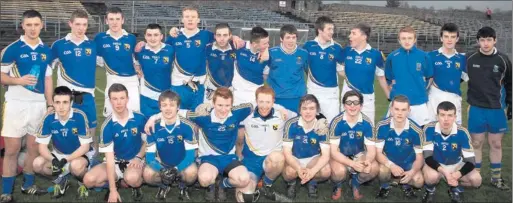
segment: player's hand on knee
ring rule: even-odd
[[[176,179],[176,178],[178,175],[178,171],[177,169],[173,167],[174,168],[162,168],[159,173],[163,184],[167,185],[171,185]]]
[[[169,35],[174,38],[176,38],[178,36],[179,30],[177,27],[172,27],[169,31]]]
[[[412,170],[410,170],[403,173],[404,176],[401,178],[400,183],[406,184],[410,182],[413,177],[414,173],[414,171]]]
[[[138,157],[136,157],[131,160],[130,161],[128,165],[128,167],[136,168],[138,169],[142,169],[144,165],[144,162]]]
[[[209,115],[211,111],[213,108],[212,104],[209,102],[205,103],[203,103],[196,107],[195,109],[195,113],[198,115],[202,116]]]
[[[311,180],[315,175],[315,174],[311,169],[307,168],[305,168],[303,174],[303,178],[301,178],[301,184],[304,184]]]
[[[350,164],[351,168],[352,168],[356,171],[358,172],[362,172],[365,167],[362,162],[358,161],[353,161],[351,165]]]
[[[145,45],[145,42],[143,41],[141,41],[137,43],[135,49],[134,47],[134,52],[139,53]]]
[[[399,177],[403,175],[404,174],[404,170],[400,167],[395,164],[392,164],[392,166],[390,168],[391,171],[394,176]]]

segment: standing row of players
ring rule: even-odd
[[[23,13],[23,27],[26,34],[2,51],[2,83],[11,86],[6,94],[5,117],[2,133],[7,143],[5,163],[14,163],[21,144],[20,138],[27,134],[35,134],[35,130],[46,109],[53,109],[50,63],[58,69],[58,84],[72,88],[75,99],[73,105],[85,113],[89,122],[89,134],[95,140],[96,114],[94,96],[96,63],[102,65],[107,69],[107,88],[118,81],[126,86],[131,98],[129,106],[131,110],[140,110],[147,116],[158,112],[158,95],[170,88],[181,96],[183,109],[193,110],[219,86],[234,87],[234,104],[248,102],[256,90],[266,80],[276,92],[276,103],[296,112],[300,99],[307,91],[322,99],[320,105],[323,112],[331,121],[339,110],[337,72],[345,77],[343,94],[352,88],[362,93],[365,101],[363,112],[374,120],[374,95],[373,82],[375,73],[383,90],[388,97],[402,94],[410,98],[412,106],[411,118],[422,126],[433,120],[437,103],[436,98],[445,98],[457,106],[457,112],[461,112],[461,100],[459,82],[463,72],[469,73],[470,129],[477,154],[477,164],[480,168],[482,146],[485,132],[490,132],[491,153],[493,177],[492,181],[498,188],[507,188],[500,176],[500,145],[502,136],[506,129],[506,119],[502,110],[504,103],[511,104],[511,64],[508,58],[495,49],[495,32],[486,26],[476,34],[482,48],[466,58],[454,52],[454,46],[458,38],[458,28],[453,24],[444,25],[441,32],[442,48],[429,54],[415,48],[415,31],[409,27],[399,30],[399,41],[402,48],[391,53],[385,62],[382,54],[368,45],[366,41],[371,29],[363,24],[356,25],[349,36],[351,46],[345,49],[332,40],[334,22],[326,17],[320,17],[316,23],[316,39],[305,44],[304,49],[297,47],[297,29],[289,25],[282,27],[280,34],[282,45],[267,50],[269,38],[266,30],[257,27],[252,30],[250,42],[245,43],[237,37],[231,35],[229,26],[221,24],[216,26],[215,34],[196,28],[200,17],[196,8],[184,8],[183,17],[184,28],[162,43],[163,35],[159,25],[149,25],[145,32],[146,45],[136,52],[135,37],[122,29],[123,17],[120,8],[110,8],[107,13],[108,31],[97,35],[94,41],[89,41],[85,35],[88,16],[83,10],[74,12],[70,20],[71,33],[54,43],[51,49],[43,45],[38,36],[42,26],[40,14],[33,10]],[[4,164],[4,181],[9,185],[14,184],[14,164]],[[38,155],[36,141],[28,136],[28,165]],[[24,190],[30,193],[34,177],[30,166],[26,168]],[[104,115],[110,115],[111,104],[106,96]],[[307,71],[308,77],[306,84],[303,71]],[[429,100],[425,88],[430,88]],[[140,85],[136,73],[142,77]],[[2,194],[9,194],[13,191],[8,190]],[[199,60],[189,60],[195,56]],[[229,43],[230,37],[234,43]]]

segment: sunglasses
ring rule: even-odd
[[[354,101],[346,100],[344,103],[344,104],[349,106],[353,105],[356,106],[361,104],[360,101]]]

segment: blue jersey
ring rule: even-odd
[[[71,34],[68,34],[67,36],[54,42],[52,49],[54,56],[60,61],[59,66],[59,77],[74,86],[82,88],[95,89],[95,82],[97,47],[94,41],[90,41],[86,36],[85,40],[78,45],[71,41]]]
[[[311,130],[307,132],[303,127],[303,122],[304,122],[300,116],[289,119],[286,123],[284,127],[283,146],[290,147],[292,148],[292,155],[299,159],[304,158],[308,158],[317,155],[321,154],[321,145],[329,146],[329,137],[324,135],[320,135]]]
[[[179,117],[174,124],[168,125],[162,120],[157,120],[154,127],[155,133],[147,137],[147,153],[153,153],[157,152],[157,155],[164,166],[170,167],[174,167],[181,163],[186,154],[186,150],[192,150],[198,148],[197,135],[198,127],[189,120],[181,117]]]
[[[437,122],[433,122],[428,124],[424,128],[424,133],[425,137],[424,150],[432,151],[434,159],[441,164],[448,165],[455,164],[462,161],[462,157],[464,158],[473,157],[474,155],[473,148],[471,143],[471,139],[469,133],[465,128],[454,123],[451,131],[450,135],[446,136],[442,135],[440,124]]]
[[[57,113],[53,111],[49,113],[44,117],[40,127],[37,133],[37,137],[36,141],[41,144],[48,144],[52,142],[53,149],[62,154],[70,155],[74,152],[83,144],[87,144],[92,142],[92,138],[87,132],[88,126],[88,122],[85,113],[77,109],[71,109],[69,115],[68,120],[63,123],[59,119]]]
[[[402,168],[406,171],[411,169],[413,163],[416,159],[416,153],[422,153],[423,140],[422,136],[422,131],[419,126],[409,119],[407,119],[406,123],[400,134],[395,133],[399,129],[394,129],[394,126],[392,116],[386,119],[381,121],[377,124],[376,131],[375,140],[377,148],[383,148],[383,152],[387,157],[391,161]]]
[[[110,33],[110,29],[106,32],[98,33],[94,40],[97,46],[98,56],[102,57],[105,63],[105,67],[107,72],[111,75],[124,76],[132,76],[136,75],[133,63],[133,56],[134,50],[136,43],[136,37],[132,34],[130,34],[123,30],[123,35],[119,39],[115,39]]]
[[[160,50],[156,53],[146,46],[140,52],[135,55],[140,65],[144,75],[144,85],[151,90],[157,92],[163,92],[171,87],[171,81],[172,61],[174,60],[174,56],[175,52],[172,46],[166,44],[162,44]]]
[[[374,83],[375,77],[373,75],[384,76],[384,56],[382,52],[367,45],[367,46],[363,52],[359,53],[354,49],[350,47],[344,48],[343,53],[343,63],[345,67],[344,69],[346,76],[346,80],[347,84],[351,89],[356,90],[363,94],[373,94],[375,90],[374,89]]]
[[[119,119],[113,114],[112,114],[106,118],[101,128],[100,141],[99,151],[104,153],[109,152],[114,152],[116,159],[128,161],[132,159],[140,152],[143,142],[141,134],[144,132],[144,126],[146,123],[146,118],[141,114],[137,112],[133,112],[129,110],[129,116],[128,120],[125,124],[119,123]]]
[[[440,90],[456,94],[461,95],[460,85],[460,81],[464,72],[466,72],[466,59],[464,55],[457,53],[453,56],[449,58],[442,53],[441,49],[435,50],[429,53],[434,68],[433,81],[434,81],[433,85],[440,89]]]
[[[37,83],[33,86],[24,86],[24,88],[38,94],[44,94],[45,85],[44,83],[47,70],[50,64],[53,60],[53,56],[49,47],[43,44],[41,40],[39,40],[39,44],[34,47],[32,47],[25,42],[23,36],[19,39],[12,43],[2,50],[0,57],[1,59],[2,72],[7,73],[12,77],[19,78],[29,74],[34,75],[37,79]],[[9,70],[4,71],[5,67]]]
[[[192,112],[187,114],[187,118],[191,120],[200,127],[201,132],[202,132],[199,138],[199,152],[200,156],[211,155],[219,155],[234,154],[235,150],[235,145],[240,122],[247,118],[252,112],[253,107],[250,103],[247,103],[236,106],[234,106],[226,119],[220,120],[215,115],[215,110],[212,110],[210,114],[205,116],[199,116]]]
[[[308,63],[308,52],[301,48],[297,47],[295,51],[291,53],[286,53],[281,46],[272,47],[269,51],[269,75],[267,81],[268,84],[272,87],[276,94],[276,98],[299,98],[306,94],[306,83],[304,78]]]
[[[332,120],[329,128],[330,130],[329,137],[330,135],[330,144],[337,144],[339,149],[341,153],[348,157],[352,157],[360,153],[365,151],[365,144],[373,143],[373,137],[374,135],[372,121],[366,116],[360,113],[357,123],[353,126],[350,126],[346,119],[345,113],[342,112]]]
[[[385,77],[390,84],[395,79],[395,83],[392,87],[390,94],[390,98],[393,98],[397,95],[406,95],[410,101],[411,105],[419,105],[427,102],[427,93],[426,89],[428,84],[428,79],[433,76],[433,65],[428,54],[414,46],[409,50],[405,50],[404,48],[400,48],[390,53],[386,60],[385,69]]]
[[[236,53],[230,46],[229,49],[224,51],[219,49],[215,43],[212,45],[207,45],[207,80],[216,87],[228,87],[232,86],[232,82],[234,74],[234,62],[236,58]]]
[[[342,49],[341,45],[333,41],[331,41],[329,46],[325,47],[321,46],[317,39],[306,42],[303,47],[308,53],[309,71],[308,78],[309,76],[309,82],[312,82],[322,87],[338,87],[337,63],[342,63]]]
[[[200,30],[192,36],[187,37],[183,32],[179,32],[178,36],[175,38],[171,37],[167,37],[165,43],[173,46],[176,52],[175,65],[180,73],[189,76],[201,76],[206,74],[206,59],[207,55],[206,50],[207,45],[212,43],[214,41],[214,37],[213,33],[207,30]]]
[[[236,50],[236,65],[235,67],[237,72],[243,79],[248,81],[257,85],[263,85],[264,83],[263,75],[265,67],[268,66],[269,61],[260,62],[259,57],[259,52],[253,53],[250,48],[250,42],[246,42],[246,47]]]

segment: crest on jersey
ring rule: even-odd
[[[232,129],[235,128],[235,124],[232,124],[227,127]]]
[[[273,130],[276,130],[274,131],[278,130],[278,126],[279,128],[278,124],[275,124],[271,127],[273,127]]]
[[[493,71],[494,72],[500,72],[498,71],[499,67],[500,66],[495,65],[494,64]]]
[[[459,69],[461,65],[459,64],[461,63],[457,62],[455,64],[456,69]]]
[[[195,44],[198,48],[201,44],[201,40],[195,40]]]
[[[457,143],[452,143],[451,146],[452,150],[456,150],[458,147]]]
[[[370,58],[366,58],[366,62],[368,66],[369,65],[372,63],[372,59]]]
[[[315,138],[311,138],[310,141],[311,144],[314,145],[318,142],[317,141]]]
[[[46,54],[42,53],[41,54],[41,59],[42,61],[46,61],[47,57]]]
[[[124,46],[125,50],[129,51],[130,49],[130,44],[124,44]]]
[[[233,59],[237,58],[236,57],[236,53],[230,53],[230,57]]]
[[[90,48],[86,48],[85,51],[86,55],[89,56],[91,55],[92,51]]]
[[[410,144],[410,140],[406,138],[405,140],[404,140],[406,145],[409,145]]]
[[[136,135],[138,131],[137,128],[136,129],[135,127],[131,129],[131,133],[134,135]]]
[[[299,64],[301,64],[302,58],[299,56],[298,55],[296,63]]]
[[[163,62],[167,64],[169,61],[169,57],[165,56],[164,58],[163,56]]]
[[[329,54],[328,57],[331,62],[334,58],[334,55],[333,54]]]
[[[356,132],[357,138],[361,138],[363,134],[363,132],[362,131],[358,131]]]
[[[177,138],[178,141],[183,141],[183,136],[182,135],[178,135]]]
[[[74,134],[78,134],[78,129],[76,128],[72,128],[72,133]]]
[[[417,71],[421,71],[422,64],[420,63],[416,63],[416,69]]]

